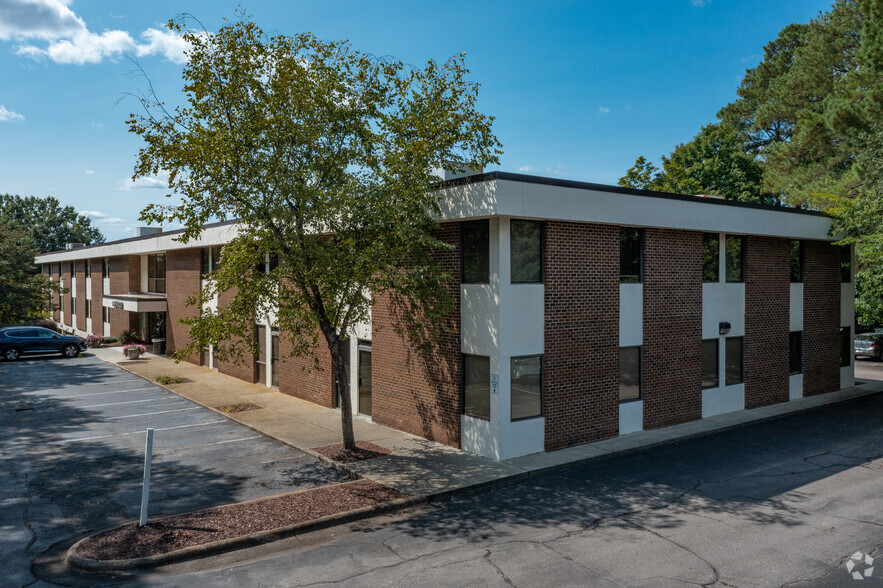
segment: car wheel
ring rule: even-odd
[[[18,349],[13,347],[9,347],[11,348],[7,348],[3,354],[6,360],[11,361],[15,361],[20,358],[20,353]]]
[[[78,346],[71,344],[63,346],[62,353],[65,357],[72,358],[78,356],[80,352]]]

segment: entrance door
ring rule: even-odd
[[[358,367],[359,407],[359,413],[369,416],[372,414],[372,378],[371,355],[371,348],[360,345],[358,355],[359,363]]]

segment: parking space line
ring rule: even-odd
[[[223,444],[254,439],[262,437],[262,435],[257,435],[249,437],[215,442],[214,444]]]
[[[73,396],[63,397],[63,399],[68,400],[75,400],[81,398],[83,398],[100,395],[114,394],[130,392],[152,390],[159,388],[156,386],[151,386],[151,387],[131,389],[132,390],[119,390],[102,392],[83,394],[77,396]]]
[[[122,416],[110,417],[106,418],[106,420],[112,420],[141,417],[153,415],[187,411],[193,410],[197,410],[202,407],[196,406],[198,407],[193,407],[180,409],[176,409],[161,411]]]
[[[139,400],[108,403],[99,404],[76,407],[79,408],[92,408],[108,406],[128,404],[155,401],[163,400],[166,397],[160,397],[156,398],[144,399]],[[179,396],[174,398],[169,398],[169,400],[182,400]]]
[[[140,430],[131,432],[103,435],[81,438],[61,440],[58,442],[65,443],[83,441],[120,436],[124,436],[138,434],[145,434],[145,430]],[[226,419],[219,420],[202,423],[198,423],[173,427],[159,428],[153,429],[156,431],[162,431],[209,425],[224,422],[231,422]]]

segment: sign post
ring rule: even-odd
[[[150,485],[151,467],[151,460],[154,428],[147,428],[144,468],[140,516],[139,526],[144,526],[147,522]]]

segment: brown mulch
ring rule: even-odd
[[[154,521],[140,528],[135,523],[95,535],[78,546],[77,554],[83,557],[102,561],[137,558],[166,553],[175,550],[278,528],[405,497],[403,493],[369,480],[358,481],[326,486],[277,497],[203,510]]]
[[[222,412],[227,413],[235,413],[264,408],[260,406],[252,403],[238,403],[240,404],[235,404],[215,407],[216,409]]]
[[[339,463],[349,463],[383,456],[392,454],[391,450],[370,442],[364,441],[356,441],[356,450],[349,452],[344,450],[342,443],[333,444],[311,449],[314,451]]]

